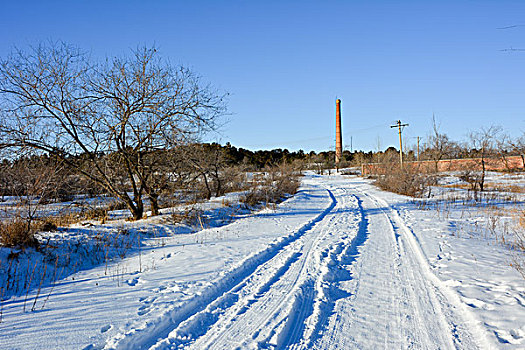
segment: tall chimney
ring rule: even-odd
[[[339,168],[339,165],[342,158],[342,137],[341,116],[341,100],[337,98],[336,103],[336,139],[335,160],[336,168]]]

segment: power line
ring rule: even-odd
[[[400,120],[398,120],[396,124],[389,127],[394,128],[398,128],[399,135],[400,153],[400,167],[403,168],[403,157],[402,138],[402,130],[404,127],[410,125],[408,124],[402,124]]]
[[[277,141],[273,142],[269,144],[255,144],[245,145],[248,147],[278,147],[284,144],[297,144],[314,141],[325,141],[330,144],[334,138],[334,134],[327,136],[321,136],[313,138],[282,141],[281,142]],[[359,129],[353,129],[349,132],[343,133],[343,137],[347,138],[351,137],[357,133],[363,132],[384,127],[385,124],[378,124],[376,125]]]
[[[495,28],[499,30],[511,29],[513,28],[525,26],[525,24],[518,24],[516,25],[512,25],[503,27]]]
[[[499,51],[506,52],[513,51],[511,52],[518,51],[525,51],[525,49],[517,48],[511,48],[513,47],[506,49],[502,49]]]

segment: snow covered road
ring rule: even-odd
[[[326,331],[315,347],[320,348],[379,348],[390,349],[413,348],[436,348],[449,349],[454,348],[473,349],[481,347],[481,343],[475,343],[471,329],[466,328],[465,321],[466,311],[451,293],[429,270],[428,264],[410,230],[396,212],[383,200],[367,193],[366,188],[356,185],[352,191],[363,203],[363,220],[368,237],[366,246],[362,250],[362,256],[352,268],[352,278],[347,285],[349,297],[340,300],[334,311],[335,317],[331,317],[326,327]]]
[[[41,348],[44,343],[57,348],[114,349],[469,349],[510,348],[524,345],[521,325],[525,333],[525,306],[516,301],[514,314],[500,314],[501,318],[513,318],[510,341],[505,342],[495,336],[474,308],[470,307],[458,290],[469,275],[453,282],[436,271],[431,245],[444,224],[435,223],[432,239],[426,239],[413,230],[418,227],[394,204],[403,198],[377,190],[367,180],[338,176],[324,177],[308,175],[299,194],[282,204],[275,210],[267,210],[220,228],[208,229],[196,234],[179,236],[141,258],[156,261],[155,269],[140,274],[132,273],[128,283],[118,287],[109,278],[102,278],[102,268],[83,272],[77,277],[82,280],[75,289],[67,283],[55,287],[56,296],[49,301],[47,313],[19,313],[16,300],[6,306],[4,313],[6,321],[0,325],[0,348]],[[80,300],[84,308],[75,315],[85,320],[72,325],[61,321]],[[525,291],[516,277],[508,287],[510,294],[522,297]],[[133,271],[135,258],[129,258],[126,270]],[[39,324],[53,324],[52,330],[35,326]],[[461,275],[462,271],[455,269],[454,275]]]

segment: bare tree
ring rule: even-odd
[[[522,166],[525,170],[525,134],[520,137],[516,139],[507,138],[507,147],[508,148],[514,153],[520,156],[522,161]]]
[[[215,143],[210,144],[200,144],[192,146],[187,155],[187,160],[189,165],[193,167],[194,171],[202,181],[206,193],[205,197],[209,199],[213,196],[220,196],[224,194],[226,178],[225,179],[226,157],[224,151],[219,144]]]
[[[434,115],[433,114],[432,121],[432,130],[431,134],[428,138],[428,143],[426,144],[426,148],[423,152],[425,156],[431,159],[435,164],[435,171],[438,172],[438,165],[441,160],[446,158],[450,158],[454,156],[457,150],[458,146],[454,141],[450,140],[448,136],[440,131],[439,125]]]
[[[512,146],[511,148],[512,141],[509,135],[505,133],[501,133],[494,137],[494,144],[495,148],[494,150],[504,163],[506,169],[509,170],[511,169],[508,158],[512,151]]]
[[[4,220],[0,236],[0,243],[7,246],[30,247],[38,247],[38,241],[35,236],[37,226],[35,222],[39,221],[42,215],[42,206],[47,203],[50,199],[58,197],[61,185],[60,180],[64,174],[63,162],[59,160],[40,155],[28,154],[11,155],[17,158],[13,162],[5,159],[0,169],[3,178],[1,192],[17,199],[14,203],[3,208],[8,219]]]
[[[125,203],[135,219],[143,218],[143,197],[148,196],[154,213],[158,212],[157,199],[160,191],[154,178],[162,168],[158,156],[165,150],[197,138],[204,131],[214,129],[216,120],[225,110],[224,97],[207,85],[203,85],[195,74],[183,67],[173,67],[166,61],[159,58],[156,48],[140,48],[128,57],[107,60],[105,64],[92,63],[80,50],[62,43],[53,43],[46,45],[41,45],[26,52],[18,50],[0,63],[0,106],[4,122],[0,127],[0,144],[4,147],[31,148],[57,157]]]
[[[479,180],[479,187],[480,191],[484,191],[484,183],[486,172],[486,159],[489,155],[494,153],[495,146],[495,142],[498,138],[498,136],[501,132],[501,127],[492,125],[494,126],[486,127],[488,128],[483,127],[477,131],[470,132],[469,135],[470,142],[474,152],[475,152],[479,159],[479,162],[481,166],[481,170]]]

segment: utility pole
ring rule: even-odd
[[[420,160],[420,138],[421,137],[417,136],[417,162],[421,161]]]
[[[400,167],[403,168],[403,157],[402,138],[402,128],[409,125],[410,124],[402,124],[400,120],[398,120],[396,124],[396,125],[389,126],[392,128],[398,128],[399,135],[400,153]]]

